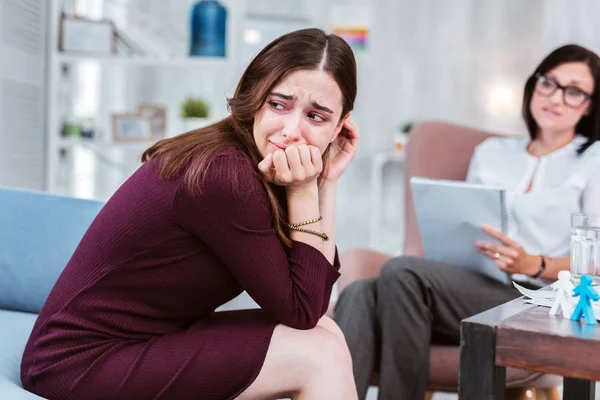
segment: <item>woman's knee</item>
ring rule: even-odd
[[[351,310],[357,311],[365,307],[369,308],[374,306],[376,297],[377,277],[371,277],[369,278],[364,278],[353,282],[341,292],[335,306],[335,315],[342,310],[348,308]]]
[[[356,391],[354,384],[353,368],[351,355],[340,331],[330,327],[326,328],[318,324],[310,333],[309,348],[306,354],[310,360],[306,374],[305,388],[315,395],[317,387],[319,392],[330,392],[332,387],[337,388],[341,391],[335,395],[345,399],[352,398]],[[329,395],[322,398],[332,398]],[[341,335],[343,340],[339,340]]]
[[[383,304],[390,302],[405,301],[408,293],[419,294],[423,295],[425,290],[430,286],[431,279],[436,272],[430,262],[420,257],[406,256],[402,256],[390,260],[384,265],[377,283],[377,290],[378,296]]]
[[[352,374],[352,363],[350,354],[344,336],[342,332],[333,321],[331,321],[336,328],[319,326],[315,328],[316,339],[311,349],[316,361],[314,368],[322,373],[329,373],[333,369],[338,368],[342,374],[348,373]]]
[[[332,382],[343,382],[352,376],[352,367],[348,360],[343,343],[335,334],[319,325],[309,330],[299,330],[283,325],[277,325],[274,330],[264,363],[257,378],[238,399],[269,398],[289,397],[328,380]]]
[[[334,367],[339,368],[348,366],[347,351],[347,346],[342,332],[331,319],[323,317],[315,328],[308,330],[297,330],[281,325],[276,328],[272,340],[278,342],[279,347],[285,348],[289,362],[297,366],[301,366],[307,373],[316,370],[321,370]]]
[[[345,338],[343,333],[339,327],[335,322],[334,320],[326,316],[323,316],[319,321],[317,325],[322,327],[330,332],[336,337],[345,345],[346,345],[346,343]]]
[[[380,275],[379,283],[392,282],[399,280],[404,280],[409,275],[419,276],[427,273],[429,268],[429,263],[421,257],[411,256],[400,256],[388,260],[383,266]]]
[[[299,334],[294,341],[289,341],[285,344],[288,348],[288,361],[298,373],[300,387],[305,387],[313,384],[318,381],[329,379],[333,381],[342,381],[347,377],[352,375],[352,363],[350,354],[345,341],[341,340],[338,334],[318,324],[316,327],[310,330],[298,331]]]
[[[350,351],[348,347],[344,333],[334,320],[328,317],[323,316],[317,325],[320,326],[332,333],[339,340],[342,345],[344,352],[347,356],[351,364],[352,361]]]

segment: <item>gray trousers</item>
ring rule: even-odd
[[[355,379],[360,400],[365,398],[372,373],[379,371],[379,400],[423,400],[428,382],[430,344],[459,345],[461,320],[511,300],[519,296],[518,291],[511,286],[506,286],[482,275],[446,264],[431,261],[416,257],[397,257],[386,262],[379,276],[356,281],[343,290],[337,302],[334,319],[344,333],[352,356]]]

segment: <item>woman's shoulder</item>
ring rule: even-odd
[[[217,162],[223,164],[230,165],[233,167],[237,166],[240,167],[250,167],[252,170],[252,161],[249,155],[239,148],[234,146],[225,146],[213,153],[209,160],[209,163]]]
[[[257,176],[257,171],[250,156],[245,152],[239,148],[232,146],[226,146],[214,153],[212,157],[210,157],[207,167],[208,168],[223,170],[229,173],[232,177],[249,178]]]
[[[232,146],[228,146],[218,150],[210,156],[206,163],[206,172],[202,186],[202,190],[206,189],[209,191],[246,193],[255,191],[262,188],[260,177],[257,171],[250,156],[240,149]]]
[[[584,152],[583,154],[587,157],[592,157],[596,158],[600,156],[600,140],[597,140],[589,146]]]
[[[580,156],[582,164],[587,168],[592,168],[595,172],[600,166],[600,141],[596,141],[588,147]]]
[[[497,153],[498,152],[510,151],[511,152],[517,151],[521,151],[525,149],[527,144],[531,139],[527,136],[492,136],[482,141],[477,147],[477,152],[485,152],[492,151]]]

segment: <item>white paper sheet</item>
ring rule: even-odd
[[[526,302],[528,303],[550,308],[555,300],[557,292],[552,290],[544,289],[534,290],[528,289],[520,285],[513,281],[513,284],[521,294],[527,298]],[[600,320],[600,302],[592,302],[592,309],[597,320]],[[571,308],[569,312],[573,312],[579,300],[579,297],[571,297],[569,301]]]

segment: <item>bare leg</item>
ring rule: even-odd
[[[283,397],[290,397],[297,400],[312,399],[351,400],[357,398],[356,390],[353,377],[351,359],[343,335],[335,323],[328,318],[324,317],[315,328],[308,330],[298,330],[280,324],[275,328],[263,367],[255,381],[239,396],[237,400],[258,399],[275,399]]]
[[[344,350],[348,358],[348,362],[352,368],[352,359],[344,334],[340,328],[334,320],[327,316],[323,316],[318,323],[318,325],[326,329],[339,339],[343,345]]]

